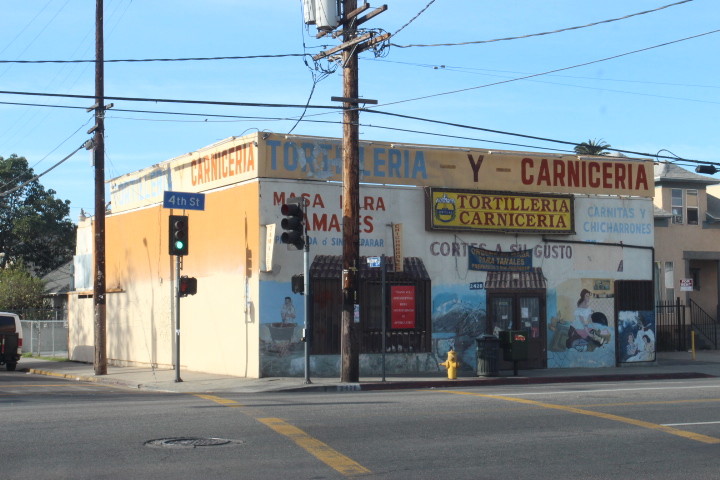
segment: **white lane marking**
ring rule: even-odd
[[[661,424],[664,426],[678,426],[697,425],[716,424],[720,424],[720,421],[712,421],[710,422],[702,422],[682,423],[677,423]]]
[[[545,395],[572,394],[583,393],[592,393],[632,391],[635,392],[642,390],[678,390],[683,389],[687,390],[694,389],[707,389],[711,388],[715,389],[720,388],[720,385],[692,386],[677,386],[658,387],[641,387],[627,388],[605,389],[591,389],[583,390],[561,391],[534,392],[520,393],[509,393],[503,392],[498,395],[513,396],[522,396]]]

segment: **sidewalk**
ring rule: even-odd
[[[697,352],[694,361],[690,352],[659,352],[655,363],[628,364],[615,368],[591,368],[520,370],[515,377],[511,371],[501,371],[497,377],[462,376],[455,380],[448,380],[445,375],[429,376],[386,376],[386,382],[377,376],[361,377],[359,383],[343,383],[337,378],[310,378],[311,384],[305,384],[303,378],[272,377],[251,379],[180,370],[181,382],[175,382],[176,372],[172,369],[153,369],[146,367],[117,367],[109,366],[107,375],[96,376],[92,364],[73,362],[56,362],[37,358],[23,357],[16,368],[29,374],[50,376],[144,390],[184,393],[245,393],[315,391],[329,392],[431,388],[455,388],[467,386],[489,386],[523,384],[634,380],[671,379],[720,377],[720,351],[703,350]]]

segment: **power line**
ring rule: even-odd
[[[581,29],[622,20],[641,15],[652,13],[664,9],[693,1],[694,0],[683,0],[678,2],[659,7],[654,9],[631,14],[616,18],[594,22],[589,24],[564,28],[551,31],[544,32],[512,37],[500,38],[489,40],[473,41],[454,43],[428,44],[413,44],[405,45],[389,44],[399,48],[422,47],[453,46],[458,46],[476,44],[482,44],[502,41],[515,40],[554,34],[574,30]]]
[[[442,64],[432,64],[372,58],[367,60],[379,62],[390,63],[454,72],[468,73],[478,75],[501,77],[506,77],[511,74],[516,75],[520,74],[525,75],[530,74],[526,72],[511,70],[501,70]],[[608,82],[629,83],[648,85],[688,87],[716,89],[720,89],[718,85],[666,82],[647,80],[636,80],[619,78],[583,76],[579,75],[547,75],[554,77],[562,78]]]
[[[172,58],[127,59],[106,59],[102,63],[129,63],[152,62],[175,62],[198,61],[231,60],[256,59],[269,58],[299,57],[310,56],[310,54],[302,53],[300,54],[286,54],[264,55],[236,56],[202,57]],[[0,60],[0,64],[41,64],[50,63],[54,64],[81,63],[95,63],[97,60]]]
[[[504,131],[432,119],[389,112],[368,108],[360,108],[359,110],[366,112],[442,125],[524,138],[546,142],[562,144],[575,147],[579,142],[566,141],[537,136]],[[342,110],[342,107],[329,106],[301,105],[263,104],[254,103],[183,100],[132,98],[131,101],[162,102],[217,105],[228,106],[266,106],[296,108],[310,108]],[[122,109],[113,109],[112,111],[120,112],[195,116],[233,118],[248,120],[257,120],[261,119],[283,121],[298,120],[291,118],[277,118],[249,117],[228,115],[193,113]],[[659,156],[651,153],[609,148],[606,150],[642,156],[662,158],[677,159],[676,157]],[[9,93],[41,96],[45,95],[52,96],[65,96],[95,99],[91,96],[33,93],[27,92],[10,92],[0,91],[0,94]],[[477,140],[531,148],[551,149],[542,147],[514,144],[489,140]],[[382,127],[371,125],[361,125],[373,128],[385,128],[389,130],[403,130],[392,127]],[[336,122],[310,120],[304,119],[303,122],[330,123],[342,123]],[[128,99],[124,97],[105,97],[109,99],[115,100]],[[697,160],[683,159],[681,160],[698,163],[708,163]],[[37,104],[36,106],[48,106],[56,108],[62,108],[62,106]],[[415,133],[434,134],[431,132],[418,132],[408,131]],[[74,106],[68,106],[65,108],[83,108]],[[34,104],[20,104],[24,105],[36,105]]]
[[[631,51],[600,59],[538,73],[523,76],[482,85],[433,94],[387,103],[379,106],[385,106],[430,98],[457,93],[509,83],[550,74],[603,62],[642,52],[705,36],[720,32],[720,29],[707,32],[663,43]]]
[[[431,0],[427,5],[405,24],[393,33],[391,37],[393,37],[397,35],[397,34],[408,26],[413,22],[429,8],[435,1],[436,0]]]
[[[0,193],[0,197],[6,196],[16,191],[34,181],[38,179],[69,159],[74,155],[80,150],[86,147],[87,143],[86,141],[84,144],[79,147],[70,154],[46,170],[39,174],[35,175],[28,180],[19,185]]]
[[[325,106],[315,105],[282,104],[262,103],[240,102],[214,101],[181,99],[171,99],[132,97],[103,96],[104,100],[143,102],[196,104],[207,105],[230,106],[258,107],[275,108],[306,108],[321,109],[342,110],[344,107],[331,105]],[[11,91],[0,91],[0,94],[16,95],[39,96],[68,98],[72,98],[90,100],[95,100],[97,97],[90,95],[66,94]]]
[[[455,127],[513,136],[547,142],[576,146],[579,142],[573,142],[554,139],[510,132],[467,125],[451,122],[430,119],[395,113],[380,111],[366,108],[361,110],[368,113],[373,113],[401,118]],[[680,159],[680,157],[669,157],[656,154],[611,148],[606,148],[606,150],[621,153],[626,153],[646,157],[651,157],[675,159]],[[709,163],[702,161],[682,158],[683,161],[698,163]]]

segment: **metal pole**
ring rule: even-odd
[[[381,256],[381,266],[382,270],[381,275],[381,311],[382,333],[382,339],[381,343],[382,353],[382,381],[386,382],[386,257],[383,253]]]
[[[181,259],[181,255],[176,255],[175,276],[175,382],[182,382],[180,375],[180,281]]]
[[[309,238],[307,232],[307,221],[304,221],[304,238],[303,269],[304,277],[303,275],[304,311],[304,374],[304,383],[308,384],[312,383],[310,379],[310,345],[311,337],[309,317],[310,288],[309,273]],[[303,209],[303,218],[307,219],[307,206],[304,199],[302,203]]]

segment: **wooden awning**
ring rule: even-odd
[[[485,289],[501,289],[510,290],[533,289],[546,289],[546,281],[541,267],[533,267],[530,271],[524,272],[498,272],[494,271],[488,272],[485,284]]]

